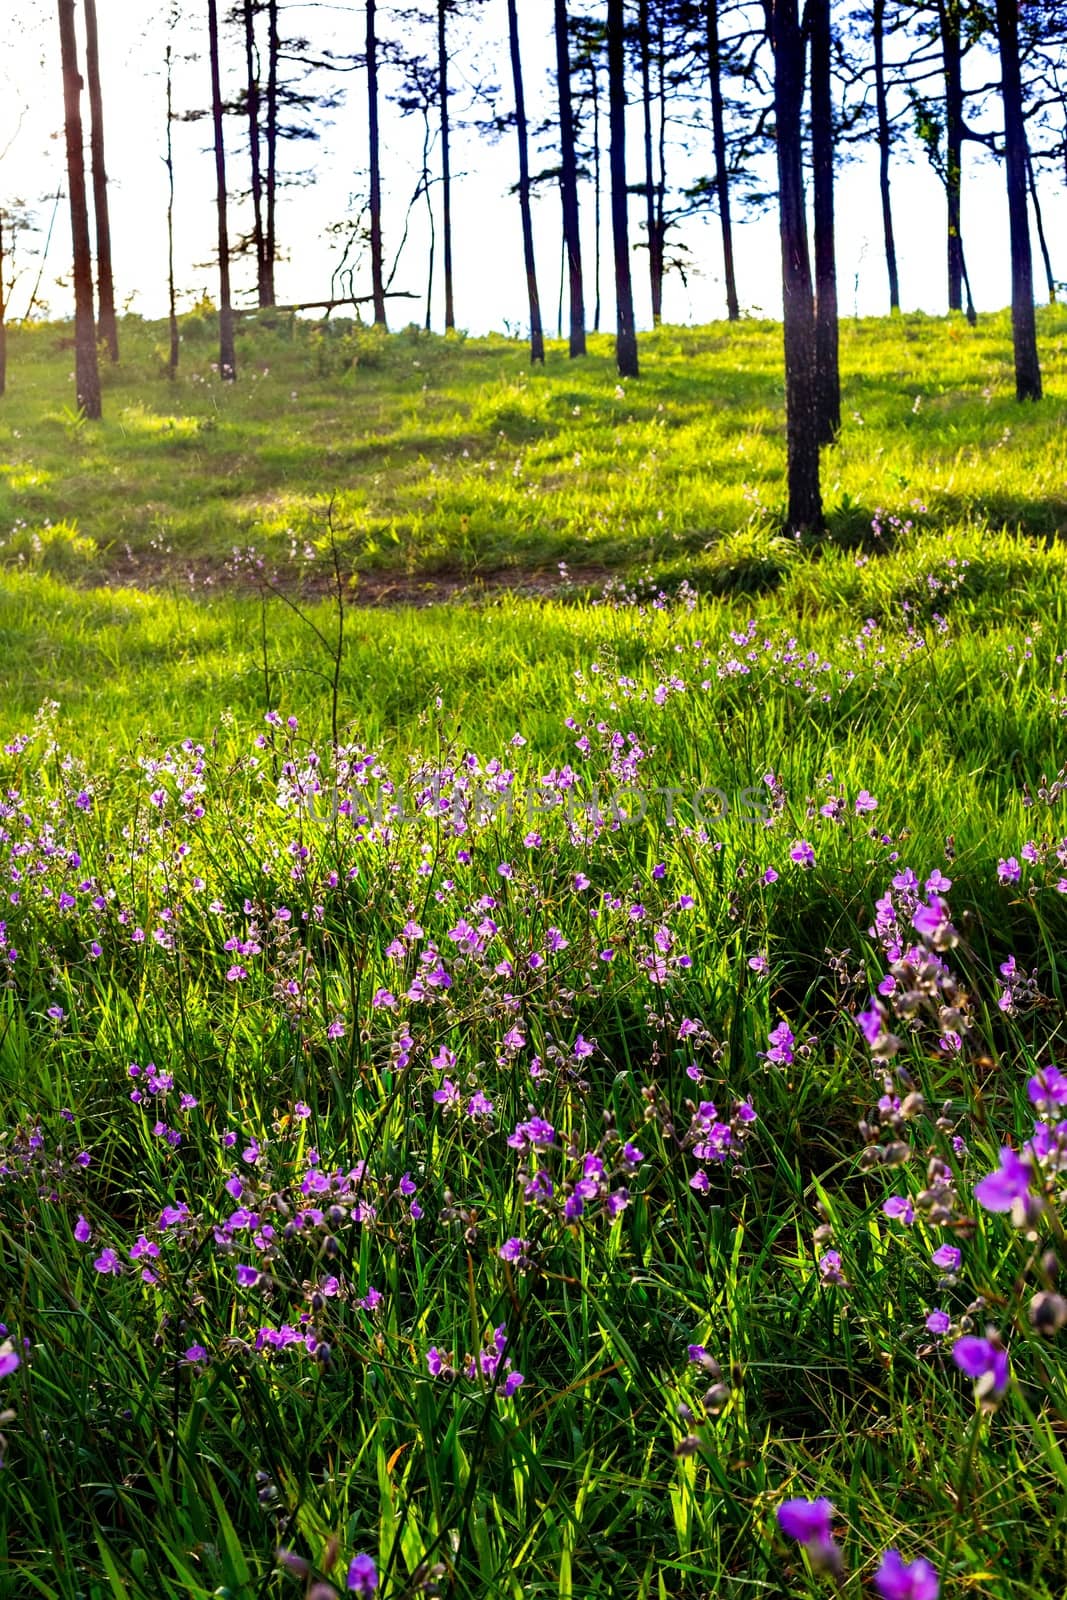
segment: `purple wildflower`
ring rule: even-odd
[[[874,1577],[874,1585],[884,1600],[939,1600],[939,1582],[937,1572],[929,1561],[920,1557],[906,1565],[897,1549],[890,1549],[885,1552],[881,1565]]]
[[[377,1592],[379,1580],[377,1568],[373,1559],[365,1553],[359,1553],[352,1559],[347,1573],[346,1586],[348,1591],[364,1597],[372,1596]]]
[[[795,1043],[795,1036],[787,1023],[783,1020],[769,1034],[769,1048],[766,1054],[766,1059],[776,1065],[785,1066],[792,1065],[794,1058],[793,1047]]]
[[[821,1498],[811,1501],[799,1497],[782,1502],[778,1507],[776,1514],[780,1529],[786,1536],[804,1544],[829,1544],[832,1540],[832,1520],[834,1513],[834,1506],[827,1498]]]
[[[878,1041],[884,1029],[883,1014],[881,1008],[874,1001],[867,1010],[857,1013],[855,1020],[857,1025],[868,1045],[873,1047]]]
[[[959,937],[949,919],[947,905],[937,894],[931,894],[927,903],[918,907],[912,918],[912,926],[920,936],[936,949],[945,949],[955,944]]]
[[[1016,1201],[1023,1201],[1029,1192],[1033,1174],[1029,1165],[1010,1147],[1001,1147],[1000,1166],[974,1186],[975,1197],[983,1208],[992,1212],[1010,1212]]]
[[[1039,1070],[1028,1082],[1028,1094],[1031,1102],[1040,1107],[1062,1106],[1067,1104],[1067,1077],[1056,1066],[1049,1066]]]
[[[961,1251],[956,1247],[949,1244],[943,1244],[931,1256],[932,1265],[940,1269],[954,1272],[959,1268],[962,1258]]]
[[[980,1394],[991,1393],[997,1396],[1006,1389],[1009,1378],[1009,1360],[1007,1351],[990,1339],[965,1335],[956,1341],[952,1349],[952,1357],[959,1369],[978,1383]]]

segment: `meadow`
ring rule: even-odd
[[[783,462],[779,333],[771,324],[661,331],[643,342],[644,376],[620,388],[604,345],[576,367],[555,346],[541,375],[511,343],[247,325],[236,390],[216,384],[204,319],[188,319],[180,381],[159,375],[158,331],[131,323],[99,428],[72,415],[59,329],[15,330],[0,430],[0,862],[6,899],[0,933],[1,1592],[63,1600],[442,1595],[647,1600],[825,1594],[1054,1600],[1067,1585],[1067,1314],[1061,1172],[1067,1160],[1065,715],[1067,315],[1043,313],[1044,403],[1014,405],[1006,319],[868,321],[843,327],[846,428],[826,464],[827,532],[799,542],[777,532]]]

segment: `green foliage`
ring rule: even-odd
[[[25,519],[0,548],[3,988],[0,992],[0,1313],[23,1361],[2,1383],[6,1465],[0,1477],[0,1590],[71,1600],[283,1599],[303,1592],[275,1555],[285,1547],[340,1591],[353,1551],[374,1554],[384,1594],[687,1600],[826,1593],[825,1582],[774,1527],[783,1497],[828,1495],[856,1600],[887,1545],[935,1561],[945,1596],[1059,1600],[1067,1570],[1067,1333],[1040,1335],[1026,1308],[1065,1263],[1057,1179],[1027,1228],[975,1204],[973,1183],[1032,1131],[1027,1077],[1064,1056],[1063,791],[1067,688],[1057,397],[1027,412],[983,393],[1004,326],[965,330],[912,318],[850,332],[853,424],[827,465],[830,535],[810,545],[775,532],[781,459],[771,331],[662,330],[643,379],[619,400],[605,355],[532,378],[504,341],[378,340],[382,365],[319,380],[310,335],[251,334],[283,372],[237,388],[130,389],[103,428],[60,430],[39,416],[61,393],[23,346],[25,391],[0,428],[8,506]],[[889,962],[871,932],[878,900],[904,868],[951,876],[953,1016],[921,1003],[894,1021],[912,1094],[899,1167],[870,1162],[860,1130],[887,1089],[855,1023]],[[552,1171],[560,1195],[614,1132],[642,1149],[617,1217],[590,1207],[570,1221],[524,1192],[519,1159]],[[983,1408],[926,1316],[943,1304],[957,1330],[996,1327],[1010,1346],[1012,1383],[996,1408]],[[476,585],[489,551],[519,540],[516,564],[574,558],[582,503],[606,572],[556,576],[533,598]],[[744,1096],[759,1115],[736,1165],[705,1162],[710,1190],[694,1189],[693,1111],[710,1098],[727,1119]],[[336,535],[343,592],[353,568],[417,601],[432,566],[462,581],[449,604],[337,609],[329,586]],[[429,1350],[460,1367],[502,1323],[524,1382],[514,1393],[430,1371]],[[568,827],[568,773],[607,806],[634,777],[653,799],[635,826]],[[314,1205],[313,1173],[353,1173],[367,1216],[343,1193],[321,1224],[287,1225]],[[919,1203],[934,1158],[950,1167],[958,1192],[948,1228]],[[456,793],[511,772],[515,810],[454,808]],[[560,1131],[555,1145],[521,1158],[506,1136],[534,1110]],[[282,1325],[313,1329],[330,1353],[254,1346]],[[452,984],[410,997],[430,941]],[[491,919],[490,958],[462,948],[461,917]],[[403,812],[378,833],[367,822],[383,777]],[[223,480],[258,507],[235,542]],[[692,795],[721,789],[729,814],[698,823]],[[1000,1005],[1009,956],[1037,990]],[[276,1229],[271,1239],[226,1221],[241,1202]],[[417,538],[398,507],[435,483]],[[938,1272],[929,1257],[949,1238],[964,1251],[959,1273]],[[770,1031],[786,1020],[795,1059],[768,1060]],[[917,1198],[910,1227],[882,1211],[892,1192]],[[507,1238],[528,1241],[528,1271],[499,1257]],[[478,1088],[494,1103],[484,1126],[462,1109]],[[776,809],[761,822],[735,802],[748,790]],[[135,1101],[153,1062],[174,1084]],[[344,762],[329,749],[334,681]],[[254,1256],[267,1275],[237,1288],[234,1274]],[[700,411],[733,386],[738,410]],[[668,930],[666,984],[651,964]],[[821,1281],[829,1247],[845,1282]],[[451,1076],[460,1109],[433,1098]],[[85,581],[121,569],[126,587]],[[93,1269],[111,1247],[123,1271]]]

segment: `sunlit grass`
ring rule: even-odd
[[[9,392],[0,421],[0,525],[67,519],[98,545],[97,573],[135,576],[128,550],[150,578],[187,576],[183,563],[252,544],[284,566],[292,543],[321,536],[321,503],[332,500],[348,570],[412,574],[552,571],[560,560],[596,569],[650,565],[721,582],[721,545],[745,532],[773,530],[784,499],[780,331],[763,321],[693,330],[664,329],[646,338],[644,376],[619,385],[606,336],[594,339],[587,360],[570,363],[562,346],[550,344],[546,371],[530,372],[524,347],[502,339],[448,340],[350,327],[242,324],[239,384],[222,386],[214,375],[209,328],[189,318],[178,383],[167,384],[148,326],[128,323],[123,366],[107,373],[105,422],[80,425],[69,404],[69,356],[52,328],[14,331]],[[1010,332],[1005,316],[983,317],[978,326],[917,316],[843,324],[844,430],[825,462],[825,498],[832,537],[847,541],[862,536],[877,511],[906,520],[921,503],[941,527],[1017,527],[1047,537],[1067,516],[1059,439],[1067,419],[1067,323],[1060,307],[1041,314],[1047,400],[1021,412],[1012,399]]]
[[[887,1546],[935,1562],[945,1599],[1060,1600],[1067,1571],[1067,1332],[1039,1334],[1028,1308],[1065,1267],[1056,1178],[1029,1229],[976,1204],[973,1183],[1033,1130],[1027,1078],[1064,1061],[1067,848],[1057,776],[1067,761],[1065,582],[1054,325],[1044,330],[1053,399],[1028,411],[1009,405],[1004,321],[967,327],[910,319],[848,330],[851,422],[826,463],[831,536],[797,543],[774,531],[782,467],[776,333],[762,326],[658,334],[641,381],[619,400],[607,354],[530,379],[514,346],[360,337],[368,363],[341,374],[330,350],[249,335],[237,392],[166,386],[136,343],[100,431],[61,413],[66,353],[14,362],[0,454],[54,475],[33,517],[0,547],[0,882],[0,1316],[22,1362],[2,1383],[6,1466],[0,1476],[0,1591],[52,1600],[300,1600],[276,1550],[293,1550],[340,1591],[353,1552],[373,1554],[385,1600],[439,1593],[476,1600],[732,1600],[827,1593],[826,1581],[774,1526],[782,1498],[829,1496],[855,1600]],[[913,941],[907,872],[942,875],[957,937],[924,972],[932,999],[883,1005],[902,1044],[885,1078],[855,1022],[891,965],[884,896]],[[492,560],[579,562],[624,566],[620,587],[554,577],[540,600],[480,588],[439,607],[359,608],[349,566],[477,571]],[[951,1358],[955,1337],[990,1327],[1008,1342],[1013,1384],[988,1412]],[[693,1116],[710,1099],[726,1122],[748,1098],[758,1117],[735,1161],[696,1156]],[[888,1091],[913,1093],[899,1165],[863,1160],[864,1136]],[[462,1370],[502,1325],[522,1385],[506,1396]],[[122,520],[145,587],[103,587]],[[946,1223],[922,1208],[935,1156],[956,1185]],[[561,1211],[598,1151],[612,1175],[573,1216]],[[559,1135],[531,1152],[507,1141],[535,1114]],[[221,567],[234,542],[274,552],[272,568]],[[347,604],[328,593],[330,494]],[[320,1199],[316,1173],[358,1173],[356,1185]],[[253,341],[269,342],[271,376],[251,384]],[[882,1211],[891,1194],[915,1200],[910,1225]],[[946,1241],[962,1249],[958,1274],[930,1263]],[[567,826],[576,788],[596,814]],[[287,1327],[313,1342],[255,1346]],[[925,1319],[943,1306],[954,1331],[931,1334]],[[844,1282],[821,1281],[831,1249]]]

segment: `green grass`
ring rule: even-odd
[[[774,1527],[783,1497],[828,1495],[855,1600],[888,1545],[935,1562],[945,1597],[1058,1600],[1067,1579],[1067,1332],[1038,1334],[1028,1309],[1065,1268],[1060,1177],[1048,1170],[1044,1211],[1021,1228],[975,1203],[973,1184],[1032,1129],[1027,1077],[1065,1059],[1064,948],[1065,599],[1054,328],[1044,329],[1053,398],[1021,412],[1004,399],[1005,328],[904,321],[849,331],[850,406],[864,414],[826,461],[834,515],[828,539],[800,546],[773,533],[781,455],[773,331],[663,332],[628,400],[638,459],[662,441],[646,484],[590,419],[579,476],[553,499],[547,459],[596,404],[611,416],[615,380],[599,355],[576,375],[559,359],[509,400],[525,428],[525,489],[478,474],[471,418],[500,412],[523,358],[509,346],[393,341],[347,377],[311,376],[313,350],[255,331],[300,401],[279,421],[267,387],[180,394],[221,408],[205,436],[153,428],[135,353],[108,398],[142,405],[136,430],[51,423],[63,362],[13,358],[8,441],[52,475],[35,514],[67,521],[69,533],[0,576],[1,752],[0,1315],[23,1360],[2,1383],[6,1466],[0,1477],[0,1591],[62,1600],[297,1599],[306,1587],[276,1559],[283,1546],[340,1589],[353,1552],[373,1553],[386,1600],[438,1593],[481,1600],[730,1600],[825,1593],[828,1581]],[[462,486],[501,550],[525,505],[531,543],[515,564],[619,562],[632,598],[482,596],[478,604],[342,610],[291,585],[281,535],[243,517],[245,494],[303,493],[321,538],[321,496],[355,492],[318,470],[346,412],[405,431],[399,372],[413,358],[428,369],[448,492],[433,510],[426,465],[391,455],[375,503],[424,496],[426,543],[402,552],[412,571],[475,571],[446,509]],[[915,957],[885,1015],[901,1046],[884,1069],[855,1026],[891,959],[871,933],[877,903],[904,869],[944,872],[958,941]],[[144,508],[166,503],[175,566],[155,589],[101,588],[113,523],[152,562]],[[1009,1344],[1012,1385],[986,1410],[950,1356],[956,1335],[990,1326]],[[177,552],[212,572],[233,542],[279,549],[279,584],[188,585]],[[694,1111],[711,1099],[727,1123],[746,1097],[759,1117],[726,1163],[695,1155]],[[461,1369],[502,1323],[523,1385],[506,1397]],[[583,557],[565,524],[630,497],[634,521]],[[715,507],[696,597],[678,583],[690,563],[656,513],[693,527]],[[580,1217],[560,1213],[596,1151],[629,1201],[613,1218],[597,1182]],[[256,1348],[259,1329],[310,1328],[330,1351]],[[520,1152],[506,1141],[534,1112],[559,1130],[554,1144]],[[947,1240],[964,1256],[948,1282],[929,1258]],[[752,476],[733,479],[723,465],[736,445],[752,451]],[[794,1060],[769,1061],[770,1033],[786,1021]],[[882,1213],[893,1193],[916,1204],[911,1227]],[[826,1250],[839,1251],[843,1284],[819,1281]],[[380,553],[345,543],[342,576]],[[918,1092],[897,1123],[878,1098]],[[491,1121],[463,1110],[478,1090],[493,1103]],[[924,1327],[934,1306],[953,1319],[947,1337]],[[570,384],[583,415],[552,418]],[[523,1262],[500,1259],[507,1239],[526,1240]],[[99,550],[72,554],[73,521]],[[174,1082],[145,1092],[149,1061]],[[313,1173],[349,1175],[322,1197]],[[334,678],[341,753],[330,748]],[[909,944],[910,902],[892,893]],[[702,1344],[721,1375],[687,1359]],[[464,918],[487,943],[463,948]]]
[[[661,575],[686,573],[711,589],[761,587],[775,582],[781,563],[770,536],[783,501],[781,332],[769,322],[659,332],[644,339],[644,377],[620,387],[606,337],[595,338],[589,358],[575,364],[551,343],[545,372],[531,373],[524,348],[502,339],[450,340],[338,326],[242,324],[237,386],[215,380],[208,327],[190,316],[178,382],[162,377],[157,328],[127,320],[121,368],[105,370],[105,421],[81,425],[71,411],[70,352],[56,327],[13,331],[9,390],[0,421],[0,529],[9,529],[1,555],[72,575],[203,581],[236,547],[254,546],[287,577],[303,567],[302,546],[323,547],[323,504],[332,499],[347,572],[371,578],[551,574],[563,559],[585,572],[649,564]],[[1041,313],[1047,401],[1026,413],[1014,405],[1009,325],[1004,316],[982,318],[978,327],[917,316],[843,324],[844,431],[826,467],[826,503],[831,534],[846,544],[868,536],[877,509],[906,521],[921,501],[938,527],[1021,527],[1040,537],[1059,532],[1067,516],[1060,441],[1067,418],[1067,318],[1054,306]]]

